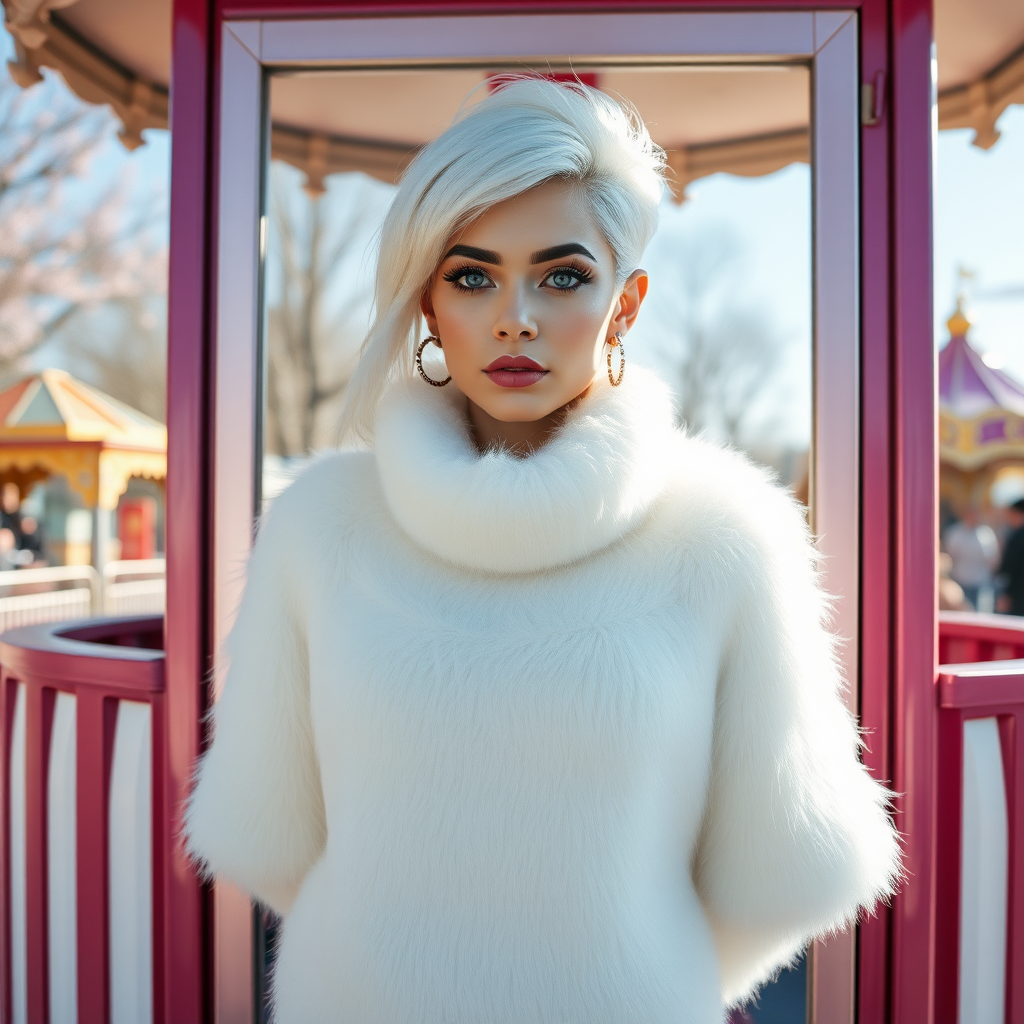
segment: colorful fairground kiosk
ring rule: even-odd
[[[946,514],[960,516],[965,509],[990,510],[994,493],[998,494],[1001,482],[1024,477],[1024,386],[996,366],[990,366],[969,340],[970,323],[963,311],[961,302],[947,324],[949,343],[940,351],[938,367],[940,466],[940,501]]]
[[[322,194],[332,176],[353,172],[389,187],[417,148],[448,121],[468,92],[496,73],[526,68],[575,75],[634,101],[668,154],[678,194],[710,174],[764,175],[797,162],[809,165],[812,353],[807,363],[811,444],[805,485],[811,521],[825,555],[853,706],[866,733],[865,762],[894,789],[907,876],[892,905],[808,951],[807,1020],[820,1024],[1024,1021],[1024,662],[1024,633],[981,619],[940,627],[936,610],[937,408],[931,277],[931,184],[936,108],[943,126],[971,126],[984,145],[1003,106],[1022,100],[1024,19],[1015,3],[939,0],[941,90],[937,102],[931,0],[644,0],[459,0],[411,2],[315,0],[3,0],[17,52],[10,73],[26,87],[49,65],[84,99],[111,104],[132,146],[146,127],[170,127],[172,141],[169,336],[166,617],[35,627],[0,640],[3,746],[2,927],[0,931],[0,1019],[17,1023],[249,1024],[262,1019],[270,927],[242,893],[200,880],[180,848],[182,806],[214,693],[210,663],[231,622],[255,517],[268,496],[268,467],[288,454],[274,384],[281,371],[266,303],[271,292],[273,164],[290,165],[309,195]]]

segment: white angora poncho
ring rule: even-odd
[[[890,892],[899,868],[896,836],[885,811],[886,793],[859,764],[856,727],[846,709],[808,531],[796,502],[740,457],[675,430],[668,391],[651,375],[631,366],[620,389],[596,384],[546,446],[528,459],[473,448],[460,395],[407,380],[395,385],[380,406],[374,451],[340,452],[319,460],[277,499],[259,534],[237,623],[226,647],[226,682],[186,818],[190,849],[214,873],[234,881],[285,916],[273,986],[278,1024],[716,1024],[726,1004],[741,999],[816,935],[841,926]]]

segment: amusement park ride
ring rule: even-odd
[[[896,791],[897,824],[904,838],[906,880],[890,907],[810,951],[808,1018],[818,1024],[926,1024],[933,1021],[1024,1021],[1024,665],[1024,633],[986,619],[938,623],[936,608],[937,406],[931,275],[931,179],[935,124],[974,128],[979,146],[995,142],[995,120],[1009,102],[1024,102],[1024,7],[1012,0],[869,0],[644,0],[459,0],[410,2],[325,0],[59,0],[3,0],[18,52],[10,73],[26,87],[51,66],[86,100],[109,103],[123,122],[125,145],[138,145],[145,127],[170,127],[172,138],[168,423],[166,620],[128,620],[8,633],[0,643],[4,838],[0,851],[0,1020],[40,1024],[50,1021],[249,1024],[257,1018],[264,979],[259,921],[242,893],[198,879],[179,842],[182,806],[213,694],[208,675],[213,653],[229,628],[260,499],[264,391],[261,283],[269,157],[297,166],[315,195],[328,174],[355,169],[390,182],[472,86],[496,71],[527,67],[592,75],[599,84],[655,105],[657,75],[680,74],[682,102],[662,105],[650,121],[675,173],[676,188],[716,171],[759,176],[797,161],[810,162],[813,187],[814,413],[810,495],[812,521],[825,552],[854,706],[866,735],[865,762]],[[979,893],[977,875],[1000,861],[978,838],[986,813],[1002,822],[1005,885]],[[937,95],[933,41],[937,27],[940,59]],[[991,723],[991,746],[973,722]]]
[[[989,366],[968,340],[970,324],[959,307],[947,324],[951,339],[940,353],[938,367],[940,461],[940,499],[955,510],[971,507],[985,507],[1002,477],[1020,475],[1024,457],[1024,386],[998,368]]]

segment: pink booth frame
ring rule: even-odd
[[[276,66],[347,67],[381,63],[486,63],[572,53],[576,64],[587,61],[806,61],[814,81],[815,351],[814,522],[828,558],[829,588],[839,595],[839,628],[848,636],[847,667],[870,738],[866,761],[897,788],[911,881],[889,912],[879,917],[814,951],[811,1016],[817,1023],[931,1019],[934,904],[934,379],[930,331],[930,13],[925,2],[793,5],[787,12],[754,3],[709,12],[713,4],[651,3],[630,12],[602,3],[505,3],[277,5],[260,1],[214,8],[201,0],[178,0],[175,6],[172,201],[168,660],[169,804],[178,816],[192,758],[201,747],[209,657],[231,624],[239,570],[251,541],[256,489],[257,355],[264,72]],[[179,851],[166,893],[169,967],[168,1020],[252,1021],[253,985],[249,903],[226,887],[211,893],[196,886]],[[861,82],[883,88],[888,73],[892,100],[869,129],[860,125]]]
[[[250,542],[254,510],[259,381],[258,340],[262,168],[265,162],[266,121],[264,76],[276,68],[362,68],[367,66],[476,64],[491,68],[570,54],[577,69],[595,60],[646,63],[807,61],[811,67],[814,101],[813,150],[814,208],[815,410],[812,479],[815,526],[826,554],[829,591],[837,596],[837,621],[844,636],[857,636],[859,290],[857,152],[859,117],[856,16],[849,11],[779,13],[614,13],[579,16],[558,14],[404,19],[400,33],[388,19],[225,21],[221,41],[221,110],[232,114],[220,123],[219,241],[214,433],[214,640],[219,645],[228,630],[239,595],[238,580]],[[237,956],[248,921],[246,899],[226,886],[216,890],[215,963],[218,999],[249,991],[249,956]],[[846,935],[815,951],[815,973],[828,964],[828,986],[818,985],[817,998],[853,1006],[853,940]],[[857,679],[856,646],[844,649],[848,678]]]

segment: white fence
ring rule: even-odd
[[[103,614],[109,616],[161,614],[165,611],[166,597],[165,564],[164,559],[115,561],[105,565],[103,588]]]
[[[119,616],[163,613],[165,606],[165,561],[161,559],[116,561],[106,564],[102,577],[92,566],[73,566],[17,570],[0,572],[0,632],[20,626],[98,616]]]

